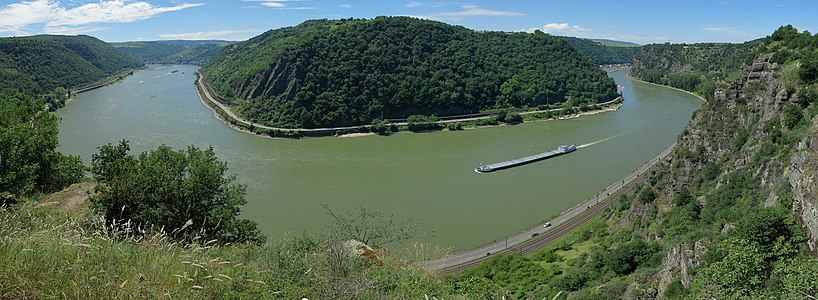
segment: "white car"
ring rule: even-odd
[[[543,226],[543,228],[547,228],[551,226],[552,224],[550,222],[546,222]]]

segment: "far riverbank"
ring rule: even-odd
[[[686,93],[695,97],[699,99],[704,102],[707,102],[707,100],[701,96],[693,92],[688,91],[674,87],[666,85],[659,84],[645,81],[638,78],[632,76],[628,73],[624,75],[625,78],[638,82],[656,86],[667,88],[678,91]]]
[[[211,110],[217,118],[230,128],[241,132],[263,137],[272,138],[331,137],[354,137],[367,136],[375,134],[371,129],[374,125],[366,125],[342,127],[309,129],[305,128],[283,128],[267,126],[249,121],[242,118],[215,98],[207,87],[201,75],[197,73],[196,89],[200,102]],[[622,95],[612,100],[592,105],[595,109],[583,111],[576,107],[569,108],[570,113],[563,115],[564,108],[559,108],[530,111],[513,111],[525,117],[521,123],[555,120],[575,119],[582,116],[618,110],[623,104],[624,100]],[[450,131],[465,130],[510,125],[496,121],[496,115],[490,114],[485,116],[450,119],[436,121],[435,124],[440,125],[440,129],[435,131],[449,130]],[[386,124],[397,129],[387,134],[391,134],[400,131],[410,131],[405,128],[409,122],[399,122]],[[452,130],[443,126],[457,123],[456,129]]]

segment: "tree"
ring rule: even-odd
[[[638,196],[638,200],[642,202],[643,203],[651,203],[656,199],[657,195],[655,191],[649,186],[644,186],[639,192]]]
[[[392,215],[386,215],[380,212],[373,212],[362,208],[356,213],[350,213],[346,215],[339,215],[332,211],[327,204],[324,207],[335,222],[333,228],[336,231],[331,239],[344,241],[352,239],[363,243],[373,248],[379,248],[389,244],[406,240],[418,237],[418,233],[416,228],[416,224],[411,221],[397,222]]]
[[[440,125],[436,122],[438,121],[437,117],[433,115],[429,116],[419,115],[411,115],[407,120],[407,125],[409,130],[415,132],[429,131],[436,130],[440,129]]]
[[[751,211],[740,220],[733,232],[737,236],[748,241],[755,243],[762,249],[770,249],[778,239],[783,237],[788,241],[793,235],[787,218],[788,212],[780,208],[770,208],[760,207]]]
[[[127,141],[122,141],[117,145],[105,145],[98,148],[99,152],[92,156],[92,170],[99,183],[100,197],[94,201],[93,206],[96,211],[106,216],[107,220],[130,221],[144,228],[151,226],[173,232],[172,238],[184,241],[192,241],[198,238],[206,240],[216,239],[219,243],[248,242],[260,244],[266,240],[252,221],[239,219],[240,206],[246,203],[244,186],[234,183],[236,175],[227,175],[226,163],[218,160],[212,148],[202,150],[193,146],[177,151],[163,145],[155,150],[142,153],[137,157],[130,155]]]
[[[618,248],[609,252],[604,255],[605,265],[607,266],[618,275],[626,275],[631,273],[643,264],[649,264],[653,263],[657,264],[661,260],[657,256],[661,249],[661,247],[653,243],[649,244],[641,240],[636,240],[622,245]]]
[[[797,96],[798,100],[802,107],[806,107],[815,102],[818,101],[818,93],[815,88],[811,87],[803,87],[797,94]]]
[[[387,120],[377,119],[373,119],[370,127],[370,131],[379,135],[388,135],[392,133],[397,131],[397,126],[396,126]]]
[[[511,112],[511,113],[506,114],[504,122],[511,125],[518,124],[523,122],[523,118],[520,114],[515,112]]]
[[[803,119],[803,115],[802,111],[800,107],[792,104],[788,104],[783,108],[784,117],[782,121],[785,126],[789,129],[796,127]]]
[[[798,73],[801,80],[808,84],[818,81],[818,54],[814,51],[810,51],[805,53],[800,66],[799,73]]]
[[[66,156],[56,151],[58,143],[58,118],[44,110],[44,101],[24,98],[22,100],[10,101],[6,99],[0,99],[0,202],[17,202],[20,198],[29,196],[36,192],[47,193],[58,191],[67,186],[80,180],[83,176],[84,167],[78,157]]]
[[[708,250],[716,253],[711,255],[722,257],[718,260],[701,269],[695,278],[691,289],[692,295],[691,299],[711,298],[720,299],[732,299],[753,298],[766,277],[766,271],[765,254],[758,246],[743,239],[737,238],[731,238],[721,243],[714,249]]]

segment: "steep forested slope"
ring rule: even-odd
[[[210,58],[216,54],[221,48],[232,43],[226,41],[208,40],[198,41],[176,40],[169,40],[167,41],[138,41],[119,43],[113,43],[112,45],[123,52],[133,56],[146,63],[175,64],[189,64],[202,65]]]
[[[818,98],[816,91],[818,83],[818,38],[788,26],[781,28],[765,40],[757,42],[754,60],[736,67],[720,66],[720,74],[734,74],[724,88],[718,88],[680,135],[673,153],[648,173],[638,192],[625,196],[599,219],[553,246],[531,256],[502,257],[504,263],[492,262],[464,275],[464,279],[476,276],[490,279],[522,297],[551,299],[560,292],[558,299],[805,299],[818,294],[818,261],[814,256],[818,242],[818,203],[815,185],[818,167],[814,161],[818,154]],[[696,61],[714,60],[712,46],[681,50],[686,56],[670,55],[680,52],[670,51],[646,61],[636,61],[645,69],[662,69],[668,66],[687,65],[694,56]],[[672,69],[666,75],[674,76],[685,69]],[[683,46],[661,45],[665,48],[684,49]]]
[[[593,60],[597,64],[601,65],[610,64],[628,64],[632,63],[634,56],[639,52],[640,48],[638,45],[628,46],[610,46],[594,40],[571,37],[561,37],[579,52]]]
[[[759,45],[761,41],[752,41],[739,44],[712,44],[708,43],[690,44],[653,44],[640,47],[640,51],[636,54],[631,74],[632,75],[648,82],[666,85],[695,92],[710,100],[717,87],[724,88],[737,76],[741,66],[749,63],[757,56],[753,48]]]
[[[8,95],[16,95],[20,94],[31,95],[48,93],[59,87],[69,89],[92,83],[106,77],[127,69],[140,66],[143,64],[132,57],[117,50],[108,44],[89,36],[62,36],[42,35],[26,37],[0,38],[0,87],[0,93]]]
[[[247,118],[273,125],[310,128],[343,125],[369,124],[374,118],[403,118],[415,114],[451,115],[477,112],[485,108],[533,106],[564,101],[568,98],[576,104],[610,100],[616,97],[616,85],[605,73],[559,38],[540,33],[479,32],[438,22],[402,17],[381,17],[371,20],[324,20],[308,21],[298,26],[269,31],[248,41],[226,47],[202,69],[207,82],[220,97],[240,107],[239,111]]]

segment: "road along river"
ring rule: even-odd
[[[243,215],[256,221],[273,242],[295,235],[318,232],[331,222],[321,204],[341,213],[361,207],[394,215],[398,219],[414,219],[420,223],[420,230],[434,233],[423,238],[421,242],[461,250],[477,247],[546,221],[585,200],[637,169],[672,143],[702,102],[693,96],[666,88],[624,79],[624,70],[609,73],[624,90],[625,105],[617,111],[585,116],[576,119],[547,121],[455,132],[401,133],[389,137],[373,136],[350,138],[314,138],[299,140],[269,139],[239,132],[226,126],[199,100],[194,84],[196,67],[153,65],[115,84],[81,94],[56,114],[62,118],[60,129],[61,152],[81,156],[87,164],[99,145],[128,139],[134,151],[144,151],[165,144],[177,148],[212,145],[218,155],[247,187],[248,193]],[[586,146],[573,153],[531,164],[488,174],[474,173],[475,166],[539,153],[570,143]]]

